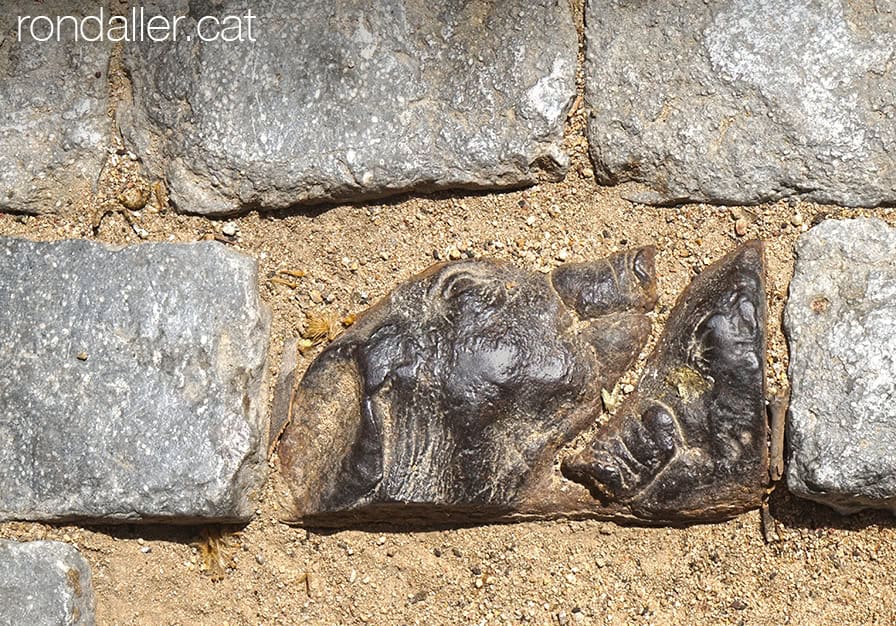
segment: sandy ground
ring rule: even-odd
[[[842,517],[822,507],[794,499],[782,487],[770,497],[780,541],[765,543],[756,511],[722,524],[674,528],[627,527],[598,521],[554,521],[415,532],[388,527],[369,531],[316,532],[279,524],[276,488],[268,483],[253,523],[241,528],[59,526],[30,523],[0,523],[0,538],[63,540],[78,546],[93,567],[99,624],[533,624],[886,624],[896,622],[893,588],[896,539],[893,516],[879,512]],[[83,237],[119,244],[143,241],[192,241],[214,237],[258,260],[263,271],[262,295],[275,313],[270,371],[275,374],[284,339],[300,333],[308,312],[342,317],[361,311],[405,279],[448,256],[495,256],[540,271],[566,261],[588,260],[628,246],[656,244],[660,294],[656,330],[683,287],[701,269],[748,238],[767,241],[770,318],[768,369],[770,390],[786,386],[787,355],[780,324],[797,235],[822,218],[874,214],[896,224],[894,210],[855,210],[793,202],[735,209],[694,204],[678,208],[651,208],[624,201],[619,188],[602,188],[594,184],[584,136],[585,108],[570,117],[566,141],[573,163],[566,181],[505,193],[449,193],[270,214],[253,213],[233,220],[214,220],[175,214],[126,151],[112,148],[97,191],[54,216],[29,217],[0,214],[0,234],[43,240]],[[122,192],[151,189],[149,204],[140,211],[126,210],[117,199]],[[283,268],[306,272],[295,287],[273,280]],[[302,372],[320,348],[299,360]],[[237,227],[234,238],[222,235],[230,221]]]

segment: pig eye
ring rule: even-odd
[[[468,272],[458,272],[444,279],[441,289],[441,295],[443,299],[448,300],[455,298],[463,293],[475,288],[482,282]]]
[[[472,262],[461,267],[449,267],[441,274],[430,288],[430,294],[443,302],[452,310],[478,311],[480,313],[485,313],[501,306],[506,300],[505,277],[495,278],[493,267],[480,263]]]
[[[634,259],[633,266],[633,272],[642,284],[648,284],[651,282],[653,271],[653,264],[647,253],[642,250],[637,253]]]

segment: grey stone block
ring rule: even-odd
[[[168,179],[172,200],[184,211],[208,214],[229,213],[252,207],[281,208],[301,203],[371,198],[412,190],[514,187],[563,176],[568,160],[561,147],[566,112],[575,94],[576,32],[566,0],[475,0],[471,2],[424,3],[401,0],[310,0],[266,6],[234,0],[212,4],[195,1],[157,3],[150,11],[185,14],[183,33],[192,30],[200,16],[245,15],[249,4],[254,8],[254,43],[186,41],[128,45],[124,56],[133,84],[134,104],[120,109],[119,120],[124,136],[154,172]]]
[[[896,411],[896,279],[896,231],[877,219],[824,221],[801,237],[797,246],[797,260],[785,314],[785,326],[790,349],[790,375],[792,390],[788,428],[788,455],[787,482],[792,493],[830,505],[844,514],[868,507],[896,510]]]
[[[246,520],[253,514],[252,493],[264,479],[268,421],[262,381],[269,337],[270,314],[257,293],[257,268],[255,262],[216,243],[138,245],[117,250],[86,240],[40,243],[12,238],[0,239],[0,519],[166,520],[170,522]]]
[[[65,543],[45,541],[21,543],[13,541],[0,540],[0,624],[12,626],[24,625],[35,626],[92,626],[95,622],[95,601],[89,565],[75,548]]]
[[[648,185],[649,191],[626,194],[634,201],[656,204],[687,202],[758,203],[795,195],[820,202],[867,206],[896,202],[896,106],[891,95],[896,91],[896,10],[872,2],[765,0],[654,2],[589,0],[587,7],[586,98],[593,111],[588,133],[599,182],[609,185],[633,180]]]
[[[108,19],[108,2],[66,2],[55,0],[39,3],[28,0],[4,2],[0,22],[0,171],[0,210],[34,213],[53,212],[96,184],[111,139],[112,121],[107,115],[108,97],[108,70],[111,45],[108,41],[84,42],[73,20],[66,19],[58,29],[56,19],[63,16],[75,18],[98,14],[101,8]],[[93,39],[99,32],[95,23],[87,21],[83,35]]]

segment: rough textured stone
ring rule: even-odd
[[[95,623],[94,608],[95,604],[89,565],[74,547],[60,542],[40,541],[23,543],[0,540],[0,624],[8,625],[51,626],[91,626]]]
[[[271,317],[257,294],[256,263],[216,243],[139,245],[116,250],[101,244],[79,240],[45,244],[2,237],[0,247],[0,519],[89,519],[115,520],[162,519],[175,522],[203,519],[242,520],[252,516],[251,492],[263,481],[267,438],[266,402],[261,391]]]
[[[361,521],[467,521],[552,512],[547,498],[559,476],[553,464],[558,450],[591,424],[600,411],[601,389],[610,389],[638,355],[651,329],[645,312],[655,304],[652,247],[613,256],[602,262],[562,266],[547,277],[493,261],[463,261],[436,265],[398,289],[362,316],[351,329],[331,344],[310,366],[297,392],[293,417],[278,448],[282,469],[293,493],[289,518],[326,526]]]
[[[107,117],[108,69],[111,46],[109,42],[74,41],[75,29],[68,21],[59,31],[61,40],[38,41],[31,37],[28,21],[24,22],[22,42],[18,40],[18,17],[43,16],[56,17],[62,15],[70,16],[97,15],[101,7],[108,14],[108,2],[77,2],[17,0],[4,3],[0,21],[0,166],[0,209],[33,213],[52,212],[96,184],[111,137],[112,121]],[[41,39],[50,35],[46,22],[39,19],[33,33]],[[92,37],[99,33],[94,24],[85,27],[85,35]]]
[[[525,185],[544,177],[558,179],[568,164],[560,145],[566,112],[575,93],[576,33],[566,0],[484,0],[425,3],[406,0],[309,0],[265,6],[233,0],[213,4],[192,0],[183,26],[187,33],[201,15],[243,15],[250,4],[257,16],[253,28],[257,43],[203,42],[182,38],[176,43],[148,43],[125,46],[125,59],[134,87],[134,106],[121,108],[119,118],[124,135],[154,171],[168,179],[172,200],[185,212],[226,213],[253,207],[280,208],[306,202],[370,198],[403,191],[448,188],[493,188]],[[162,14],[184,13],[185,2],[155,3]]]
[[[273,392],[270,429],[268,445],[269,455],[272,454],[281,435],[287,424],[291,413],[294,400],[299,348],[299,339],[291,338],[285,342],[279,373]]]
[[[671,521],[722,518],[759,506],[768,480],[768,429],[765,407],[766,306],[763,247],[758,241],[742,246],[705,270],[685,290],[672,312],[655,351],[648,359],[636,391],[582,453],[564,461],[562,468],[564,475],[587,486],[596,498],[621,514],[647,521]]]
[[[797,259],[785,315],[785,328],[789,344],[792,393],[789,413],[787,481],[791,492],[829,505],[846,514],[867,507],[896,510],[896,408],[893,401],[896,386],[896,231],[877,219],[825,221],[801,236],[796,249]]]
[[[594,113],[588,131],[599,182],[610,184],[628,181],[644,182],[651,191],[628,194],[635,201],[660,204],[690,201],[754,203],[796,195],[818,201],[864,206],[896,202],[896,106],[891,95],[896,91],[896,11],[889,3],[785,0],[751,0],[656,2],[589,0],[586,13],[587,37],[586,97]]]

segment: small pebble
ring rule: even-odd
[[[222,232],[225,236],[232,237],[236,235],[238,231],[236,224],[233,222],[226,222],[222,227]]]
[[[749,221],[744,217],[739,217],[735,222],[735,232],[737,236],[742,237],[746,235],[749,225]]]
[[[791,218],[791,224],[797,227],[801,226],[804,222],[804,218],[802,214],[798,211],[793,214]]]
[[[131,187],[119,194],[118,199],[119,203],[129,210],[137,211],[144,208],[149,199],[149,189],[141,186],[139,187]]]
[[[449,258],[452,260],[458,260],[462,257],[462,253],[461,252],[458,248],[454,247],[449,251]]]

